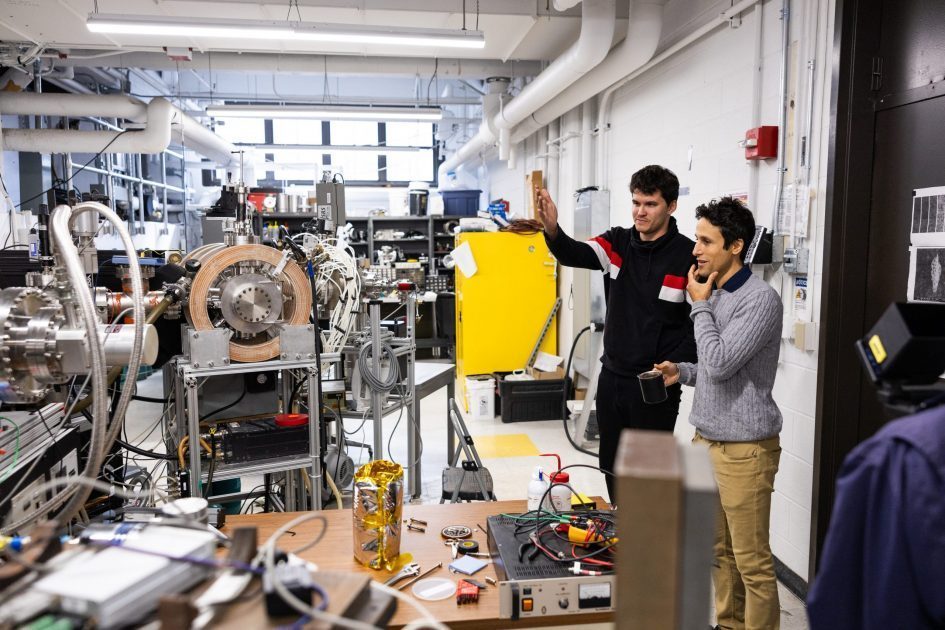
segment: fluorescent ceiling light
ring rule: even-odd
[[[410,152],[419,152],[432,150],[433,146],[390,146],[368,145],[332,145],[310,144],[269,144],[235,143],[239,147],[250,147],[262,152],[270,153],[286,151],[290,152],[307,151],[312,151],[320,153],[327,153],[349,151],[375,153]]]
[[[310,106],[288,105],[281,106],[263,105],[226,105],[207,108],[206,113],[214,117],[249,118],[284,119],[348,120],[403,121],[437,121],[442,119],[442,110],[435,107],[386,107],[314,105]]]
[[[328,25],[296,22],[258,21],[227,19],[178,18],[158,16],[130,16],[94,13],[87,18],[87,27],[90,32],[100,33],[171,37],[207,37],[287,40],[292,41],[316,41],[361,44],[375,44],[403,46],[470,48],[483,48],[485,44],[482,31],[415,28],[397,28],[356,25]]]
[[[483,34],[478,31],[414,28],[391,28],[360,26],[299,24],[296,29],[292,38],[298,40],[407,46],[482,49],[485,44]]]

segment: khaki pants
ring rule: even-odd
[[[769,543],[771,495],[781,453],[778,437],[749,442],[721,442],[709,440],[697,433],[692,441],[708,447],[719,491],[722,510],[717,529],[714,551],[715,563],[713,574],[717,620],[720,627],[726,630],[778,630],[780,621],[780,610],[773,558]]]

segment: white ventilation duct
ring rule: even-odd
[[[98,153],[104,151],[111,153],[159,153],[165,150],[171,142],[172,134],[186,146],[224,166],[232,164],[236,147],[225,141],[163,98],[154,98],[147,104],[127,95],[0,93],[0,113],[18,115],[39,115],[63,117],[84,117],[88,116],[124,119],[145,124],[143,129],[123,132],[109,131],[80,131],[56,129],[7,129],[2,132],[3,148],[7,150],[46,153]]]
[[[582,7],[582,18],[581,31],[577,41],[573,44],[544,71],[525,87],[518,96],[502,106],[491,122],[480,126],[480,132],[440,166],[439,175],[441,182],[447,173],[494,144],[498,135],[492,128],[510,130],[561,91],[573,83],[599,63],[607,54],[613,39],[616,19],[615,0],[584,0]],[[508,141],[501,151],[507,154]]]
[[[629,23],[626,38],[598,65],[535,111],[520,125],[513,130],[511,140],[513,144],[520,142],[539,129],[605,89],[646,63],[653,55],[661,37],[663,0],[631,0],[629,12]]]
[[[78,131],[66,129],[7,129],[2,132],[3,147],[7,150],[44,153],[96,153],[104,151],[115,153],[159,153],[167,148],[171,139],[171,125],[174,109],[170,102],[161,98],[155,98],[146,106],[127,97],[117,96],[68,95],[52,94],[16,94],[12,100],[0,94],[0,112],[7,114],[25,114],[74,117],[79,116],[103,116],[124,118],[146,123],[143,129],[121,133],[114,131]],[[107,103],[97,100],[102,98],[109,98]],[[25,107],[15,106],[26,103]]]
[[[493,77],[486,80],[486,92],[483,96],[483,117],[478,134],[461,147],[448,159],[440,165],[438,177],[441,184],[445,181],[446,174],[461,165],[477,156],[481,151],[495,143],[497,136],[497,131],[494,125],[494,119],[500,108],[502,96],[506,93],[510,80],[506,77]]]
[[[222,166],[235,166],[238,162],[238,156],[239,148],[225,140],[193,118],[177,109],[172,132],[172,137],[176,143],[189,148]]]

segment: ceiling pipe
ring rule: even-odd
[[[64,69],[69,69],[75,74],[75,67],[79,68],[78,74],[88,76],[98,84],[113,90],[121,90],[122,86],[122,77],[114,75],[112,70],[104,69],[88,66],[65,66]],[[64,77],[68,79],[73,77]]]
[[[159,153],[166,149],[171,139],[171,125],[174,108],[167,100],[154,98],[146,107],[144,115],[134,114],[139,119],[144,118],[146,124],[143,129],[123,133],[112,131],[77,131],[65,129],[5,129],[2,133],[3,146],[7,150],[52,154],[79,153],[97,153],[105,151],[112,153]],[[95,98],[87,95],[74,95],[83,100],[69,106],[66,95],[50,94],[54,99],[67,101],[61,105],[43,107],[43,103],[38,103],[32,113],[36,115],[49,115],[74,117],[88,115],[111,115],[99,105],[90,107],[84,99]],[[0,112],[11,114],[25,114],[28,110],[10,106],[5,97],[0,94]],[[129,104],[118,101],[115,106],[117,110],[126,110]],[[30,94],[35,98],[26,100],[35,101],[48,95]],[[58,113],[67,107],[68,113]],[[117,116],[127,118],[132,116]]]
[[[735,5],[722,12],[714,19],[705,24],[672,45],[627,74],[618,81],[609,86],[601,95],[598,108],[597,126],[598,134],[596,167],[597,175],[597,184],[606,188],[606,179],[609,167],[607,157],[605,132],[609,129],[610,114],[613,96],[615,92],[653,67],[691,45],[717,28],[728,23],[742,12],[759,3],[762,0],[742,0]]]
[[[131,120],[142,121],[146,118],[146,105],[137,99],[128,95],[62,94],[9,93],[0,95],[0,113],[9,114],[63,117],[104,116],[123,118]]]
[[[584,0],[582,7],[582,18],[581,31],[577,41],[508,103],[502,105],[498,113],[491,120],[486,116],[478,134],[438,167],[438,177],[442,182],[447,172],[454,170],[469,159],[495,144],[499,135],[496,130],[510,130],[605,58],[613,39],[616,19],[615,0]],[[499,152],[508,157],[509,142],[504,142]],[[506,138],[510,134],[502,133]]]
[[[581,30],[577,41],[529,84],[512,100],[500,110],[495,123],[500,130],[510,130],[584,76],[604,60],[607,56],[613,40],[616,22],[616,0],[583,0]],[[508,159],[510,133],[500,134],[500,159]]]
[[[193,118],[176,109],[175,116],[175,123],[172,128],[172,137],[176,143],[187,147],[223,166],[234,166],[238,161],[239,148],[225,140]]]
[[[3,147],[8,150],[48,153],[96,153],[104,151],[111,153],[160,153],[168,147],[173,137],[186,146],[226,167],[236,161],[233,154],[237,149],[163,98],[154,98],[147,104],[127,95],[4,93],[0,93],[0,114],[39,115],[63,117],[100,117],[124,119],[145,124],[144,129],[123,132],[109,131],[84,131],[49,129],[7,129],[2,132]]]
[[[627,34],[624,40],[613,49],[602,62],[536,110],[512,132],[511,143],[519,143],[533,133],[626,76],[647,62],[653,55],[660,40],[662,29],[662,16],[664,0],[630,0],[630,15]]]
[[[177,63],[162,52],[127,52],[96,59],[94,65],[100,68],[134,68],[157,70],[208,72],[211,68],[214,73],[224,71],[309,74],[307,75],[323,75],[326,67],[332,75],[377,75],[402,76],[431,75],[435,70],[440,78],[454,78],[479,79],[484,76],[536,76],[543,68],[539,61],[500,62],[486,59],[441,59],[405,57],[373,57],[350,55],[331,55],[216,52],[211,54],[194,52],[192,61]],[[59,66],[89,66],[87,55],[56,60]]]
[[[51,78],[45,77],[44,81],[56,86],[68,92],[76,94],[96,94],[93,90],[74,79],[57,77]]]
[[[497,131],[494,125],[494,119],[500,108],[502,98],[508,89],[509,77],[492,77],[486,81],[486,93],[483,97],[483,116],[479,131],[472,139],[467,142],[439,167],[438,181],[442,183],[446,181],[446,174],[461,165],[479,155],[482,150],[493,145],[497,136]]]

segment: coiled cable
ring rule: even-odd
[[[390,364],[386,377],[382,380],[381,376],[374,373],[371,366],[371,351],[373,345],[370,341],[361,346],[358,356],[358,367],[363,379],[372,390],[385,393],[390,392],[400,380],[400,374],[399,363],[392,347],[386,342],[380,342],[381,361],[385,355],[389,358]]]

